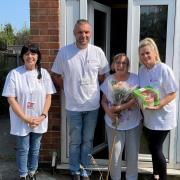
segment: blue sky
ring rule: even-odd
[[[5,24],[10,23],[11,24],[13,28],[16,32],[20,30],[24,27],[30,28],[30,15],[29,4],[29,0],[0,0],[0,26],[1,26]]]

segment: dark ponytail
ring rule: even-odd
[[[40,79],[42,78],[41,67],[41,63],[39,59],[38,58],[36,65],[37,63],[37,68],[38,74],[37,78]]]

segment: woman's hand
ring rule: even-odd
[[[162,108],[173,100],[175,99],[176,95],[176,94],[177,93],[173,92],[166,95],[166,96],[161,99],[159,105],[153,106],[148,106],[144,109],[154,110],[158,110]]]
[[[35,118],[26,116],[23,121],[28,124],[28,126],[32,127],[30,128],[35,127],[34,123],[34,119]]]
[[[105,111],[110,118],[111,118],[112,122],[114,122],[118,116],[118,113],[116,112],[114,112],[114,109],[113,111],[111,107],[107,107]]]
[[[158,105],[156,106],[149,106],[145,107],[145,109],[152,110],[158,110],[162,108],[162,107]]]
[[[38,117],[32,118],[32,120],[29,124],[29,125],[31,128],[35,128],[39,126],[45,118],[44,116],[40,116]]]
[[[109,108],[109,110],[113,113],[120,113],[121,109],[121,105],[111,105]]]
[[[46,117],[45,116],[43,116],[48,113],[51,103],[51,94],[47,94],[46,97],[45,103],[43,109],[42,114],[44,114],[44,115],[41,115],[37,117],[33,117],[33,121],[30,125],[31,128],[35,128],[39,126]]]

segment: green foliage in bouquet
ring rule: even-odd
[[[122,104],[126,102],[131,98],[132,98],[132,94],[134,89],[136,88],[134,87],[130,87],[128,83],[124,82],[121,82],[111,81],[111,85],[112,95],[113,104],[118,105]]]

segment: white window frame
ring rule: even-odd
[[[130,59],[134,59],[138,60],[138,53],[137,49],[139,44],[140,21],[140,5],[168,5],[168,10],[167,29],[167,35],[166,54],[166,64],[168,64],[171,68],[172,66],[173,49],[174,45],[173,43],[174,35],[174,24],[175,22],[171,19],[174,19],[175,13],[175,0],[163,0],[159,1],[155,0],[128,0],[128,26],[127,49],[127,53],[130,58]],[[137,61],[133,61],[131,65],[131,71],[137,73],[138,71],[138,65]]]
[[[75,23],[78,19],[87,19],[88,10],[90,7],[87,8],[87,0],[60,0],[61,13],[60,28],[60,35],[59,33],[60,39],[60,43],[61,47],[73,42],[74,40],[74,36],[72,30]],[[69,132],[66,117],[65,102],[65,98],[64,93],[65,92],[61,91],[61,164],[58,164],[57,167],[59,169],[67,169],[68,167],[68,159],[69,149],[68,147],[69,141],[67,132]],[[110,23],[110,14],[108,14],[107,32],[106,36],[110,35],[109,26],[108,28],[108,23]],[[105,8],[105,6],[100,8],[100,6],[94,2],[93,2],[96,7],[103,11],[107,11],[108,10],[103,8]],[[107,48],[106,52],[109,56],[109,46],[109,38],[107,38],[106,46]],[[102,160],[100,164],[106,164],[107,160]],[[66,18],[69,17],[69,19]]]
[[[128,16],[127,49],[127,53],[131,60],[132,58],[131,71],[134,72],[138,72],[138,51],[137,51],[139,40],[139,25],[136,18],[140,18],[138,14],[139,10],[139,4],[144,5],[159,5],[164,4],[169,6],[168,10],[170,11],[170,15],[168,15],[167,34],[168,34],[167,41],[168,46],[166,46],[166,63],[172,67],[179,86],[180,82],[180,64],[179,60],[180,54],[180,33],[179,29],[180,25],[180,0],[161,0],[160,2],[156,0],[128,0]],[[60,14],[61,12],[60,19],[60,35],[59,33],[60,41],[60,47],[64,46],[68,44],[74,40],[72,29],[67,27],[68,20],[67,19],[67,0],[59,0],[60,9],[61,7]],[[67,137],[63,137],[66,135],[67,128],[65,104],[64,94],[62,90],[61,99],[61,163],[66,166],[65,168],[68,169],[68,153],[66,149],[68,142]],[[174,166],[167,166],[173,168],[180,169],[180,155],[179,151],[180,147],[180,138],[177,139],[177,137],[180,137],[180,121],[178,121],[178,131],[172,131],[171,134],[171,142],[170,140],[169,163],[173,162]],[[73,18],[73,23],[70,23],[73,25],[77,19],[82,18],[87,19],[87,0],[68,0],[70,1],[79,2],[79,5],[77,5],[80,10],[76,11],[80,13],[75,16],[71,18]],[[180,119],[179,116],[180,109],[179,102],[179,95],[178,93],[177,112],[177,119]],[[173,15],[176,11],[175,24],[173,20],[169,21],[169,20],[173,12]],[[108,162],[103,160],[102,164],[106,164]],[[68,34],[72,35],[70,38]],[[150,157],[148,156],[145,158],[147,159]],[[176,6],[172,5],[174,4],[176,3]],[[142,168],[147,166],[141,166]],[[61,166],[62,170],[64,167]],[[135,26],[137,28],[132,28]],[[179,164],[175,163],[178,162]]]
[[[60,43],[61,47],[74,42],[75,38],[74,39],[73,31],[74,25],[78,19],[82,18],[83,19],[87,19],[87,0],[60,0],[59,4],[60,2],[61,11],[60,30],[60,34],[59,34],[61,42]],[[61,163],[64,164],[68,164],[68,152],[69,150],[68,145],[69,141],[67,133],[69,131],[66,118],[65,99],[64,93],[65,92],[61,91]],[[63,167],[64,166],[60,167],[63,168]],[[68,20],[67,18],[68,16]]]

